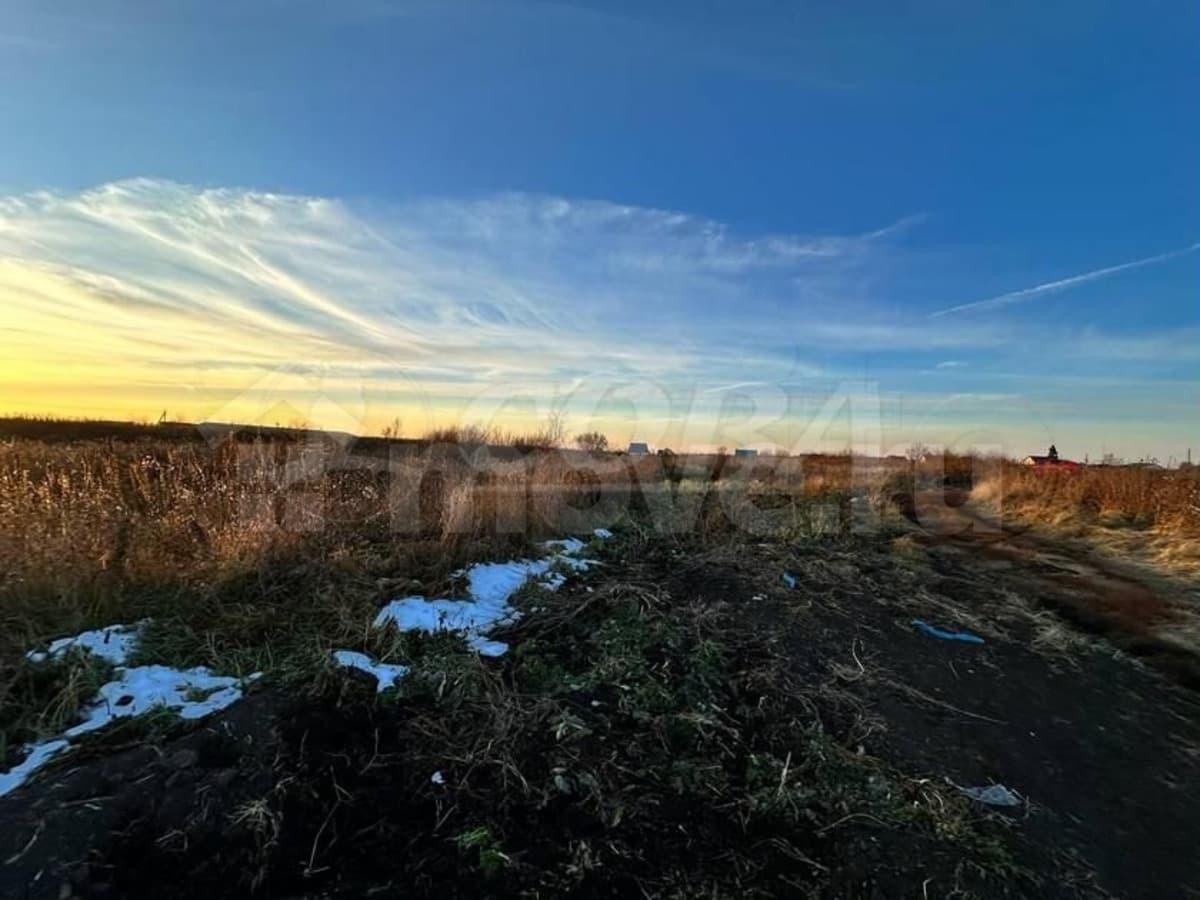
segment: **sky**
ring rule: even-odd
[[[460,420],[517,428],[560,410],[571,428],[682,449],[723,445],[900,452],[913,442],[1027,454],[1055,442],[1063,455],[1180,458],[1200,441],[1200,11],[1193,3],[615,3],[518,0],[479,2],[0,2],[0,412],[310,424],[370,434],[398,420],[407,435]]]

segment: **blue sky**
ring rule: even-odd
[[[10,361],[0,374],[0,407],[102,415],[274,415],[280,397],[308,418],[367,431],[399,415],[410,432],[446,419],[536,415],[563,403],[574,425],[690,446],[741,443],[997,446],[1021,454],[1055,439],[1065,454],[1179,455],[1200,441],[1200,165],[1200,13],[1193,4],[870,4],[380,3],[31,3],[0,0],[0,337]]]

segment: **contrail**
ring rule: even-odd
[[[1068,289],[1077,285],[1100,279],[1125,270],[1157,263],[1195,251],[1200,248],[1200,241],[1186,247],[1133,261],[1099,269],[1078,275],[1003,294],[990,298],[954,306],[930,313],[928,317],[933,318],[970,310],[991,308],[1024,302],[1036,296]]]

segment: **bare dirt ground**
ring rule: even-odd
[[[728,661],[729,677],[746,680],[709,724],[735,744],[730,773],[770,751],[787,761],[766,794],[810,797],[803,816],[783,822],[797,837],[783,856],[759,847],[779,839],[703,783],[690,794],[649,762],[618,786],[628,812],[601,816],[557,780],[569,776],[544,736],[570,719],[579,736],[573,759],[629,769],[628,751],[655,720],[602,715],[629,680],[554,693],[554,715],[526,733],[511,725],[496,741],[540,735],[514,771],[491,772],[444,757],[445,783],[431,783],[432,750],[463,740],[449,717],[443,731],[422,715],[437,699],[411,698],[386,704],[349,679],[337,695],[306,699],[268,688],[188,733],[153,744],[139,741],[70,763],[0,801],[0,894],[6,897],[135,896],[451,896],[1200,897],[1200,672],[1193,650],[1164,634],[1190,614],[1196,586],[1107,560],[1020,529],[1000,527],[977,510],[918,496],[908,531],[804,541],[742,540],[720,544],[642,536],[616,542],[604,565],[560,592],[554,628],[538,626],[536,613],[510,635],[515,651],[494,665],[517,685],[514,718],[539,704],[522,684],[522,650],[559,638],[614,596],[639,598],[640,609],[687,607],[715,636],[736,634],[745,658]],[[920,816],[902,823],[842,785],[836,802],[828,797],[832,769],[811,763],[813,723],[853,760],[874,760]],[[485,802],[504,847],[464,842],[455,824]],[[1021,806],[998,810],[960,799],[955,787],[995,784],[1019,793]],[[759,734],[734,728],[786,692],[792,698]],[[981,644],[937,639],[913,627],[913,618],[984,638]],[[559,785],[562,797],[519,803],[538,778]],[[656,672],[677,660],[657,644],[646,655]],[[719,868],[741,866],[735,893]],[[464,707],[464,721],[497,704]],[[812,783],[793,785],[793,765]],[[769,669],[767,649],[786,663]],[[569,880],[548,881],[549,871],[569,873]]]
[[[1115,557],[1080,540],[1067,539],[1024,524],[1008,524],[988,509],[966,504],[961,493],[928,493],[917,498],[918,540],[925,546],[937,548],[941,557],[958,552],[1020,587],[1023,592],[1081,632],[1104,637],[1116,647],[1135,656],[1189,687],[1200,689],[1200,583],[1186,577],[1174,576],[1135,556]]]

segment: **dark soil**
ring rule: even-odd
[[[741,896],[732,883],[766,895],[842,897],[1200,897],[1200,705],[1185,672],[1149,667],[1113,650],[1138,630],[1109,613],[1104,589],[1072,567],[1069,578],[1026,557],[932,528],[918,534],[925,547],[898,549],[887,534],[795,544],[653,540],[624,544],[589,585],[572,585],[560,596],[581,611],[513,632],[514,653],[482,668],[485,686],[453,704],[428,694],[383,703],[353,677],[314,698],[266,689],[163,746],[139,745],[80,761],[0,800],[0,897],[372,896]],[[688,685],[688,661],[704,640],[725,634],[734,657],[725,662],[711,727],[679,745],[658,727],[669,719],[627,712],[617,687],[600,684],[540,695],[527,683],[528,649],[560,640],[562,650],[540,661],[577,673],[605,603],[631,596],[679,636],[646,645],[647,671],[664,684]],[[798,819],[744,817],[751,784],[741,781],[752,754],[783,758],[812,774]],[[1096,638],[1063,651],[1036,647],[1033,611],[1100,610]],[[559,795],[553,791],[565,712],[585,729],[563,774],[594,772],[606,793],[594,797],[579,779]],[[692,791],[668,785],[671,759],[686,762],[696,746],[722,760],[721,789],[708,787],[702,773]],[[864,771],[889,780],[904,805],[946,811],[901,822],[883,807],[863,806]],[[1027,801],[1015,810],[995,810],[959,799],[956,785],[1005,784]],[[939,640],[913,629],[912,618],[983,634],[983,645]],[[784,570],[798,579],[794,590],[782,585]],[[486,732],[505,752],[479,743]]]
[[[957,551],[966,558],[958,570],[975,570],[980,561],[988,561],[990,572],[1001,573],[1008,584],[1028,595],[1082,632],[1103,638],[1114,647],[1136,657],[1186,686],[1200,691],[1200,647],[1189,647],[1163,639],[1157,631],[1195,613],[1195,585],[1180,584],[1177,580],[1133,568],[1091,551],[1085,546],[1057,541],[1028,526],[1011,526],[960,503],[944,502],[940,494],[917,497],[918,522],[924,526],[919,538],[926,546],[937,548],[941,559]]]
[[[899,766],[963,785],[1005,784],[1028,800],[1027,807],[1008,817],[1019,863],[1043,879],[1031,896],[1200,897],[1200,857],[1194,852],[1200,833],[1200,706],[1195,695],[1100,646],[1072,651],[1079,656],[1074,666],[1054,665],[1022,640],[988,640],[984,646],[937,640],[917,631],[893,608],[864,597],[850,609],[815,608],[797,643],[815,678],[824,655],[811,653],[815,641],[831,656],[848,654],[852,641],[869,676],[847,687],[885,724],[869,741],[869,749]],[[996,588],[954,556],[937,559],[938,568],[974,585],[974,598],[986,616],[987,598]]]

